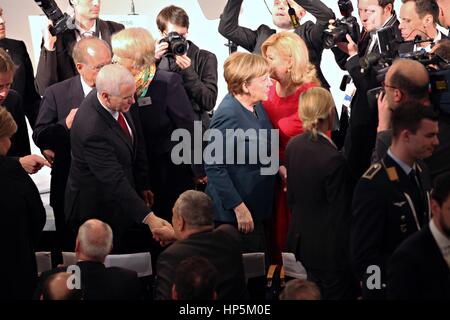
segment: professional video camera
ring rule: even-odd
[[[346,38],[346,34],[349,34],[355,43],[357,43],[359,38],[359,26],[356,18],[352,14],[353,10],[353,6],[351,0],[339,0],[338,3],[339,9],[343,18],[336,20],[334,24],[335,27],[332,29],[328,29],[324,30],[324,47],[327,49],[332,48],[336,44],[340,42],[348,42]]]
[[[407,42],[397,39],[392,28],[386,28],[378,31],[378,37],[380,44],[380,52],[371,54],[364,58],[360,59],[360,65],[365,70],[373,69],[376,73],[377,81],[381,84],[384,80],[386,73],[396,58],[411,59],[416,60],[426,67],[428,71],[430,79],[430,98],[434,106],[444,113],[450,116],[450,92],[449,88],[450,80],[450,65],[449,61],[437,54],[428,53],[424,50],[399,54],[398,49],[400,44]],[[379,93],[382,89],[381,86],[367,91],[369,103],[372,107],[376,107],[376,101]],[[428,40],[423,40],[419,37],[410,42],[418,43],[430,41]]]
[[[187,51],[187,43],[186,39],[176,32],[170,32],[166,37],[160,40],[160,44],[162,42],[167,42],[169,45],[168,49],[168,53],[179,56],[184,55]]]
[[[34,0],[44,12],[48,19],[52,21],[53,25],[49,27],[49,30],[52,35],[55,36],[63,32],[68,29],[70,24],[69,21],[72,18],[66,13],[62,13],[62,12],[54,0]]]

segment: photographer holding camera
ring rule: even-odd
[[[412,41],[402,45],[399,51],[403,53],[406,53],[423,49],[429,53],[436,42],[447,37],[437,29],[437,23],[439,19],[440,10],[436,0],[402,0],[402,5],[400,9],[400,23],[399,27],[402,36],[405,41]],[[423,40],[419,43],[415,43],[416,39],[420,39]]]
[[[123,29],[124,25],[110,21],[106,21],[99,19],[101,0],[69,0],[69,4],[74,8],[74,22],[70,19],[63,20],[65,17],[56,17],[54,12],[60,11],[54,0],[39,1],[39,3],[45,14],[53,19],[49,20],[49,28],[45,28],[41,47],[41,51],[36,74],[36,85],[40,94],[43,95],[47,87],[58,82],[68,79],[77,75],[77,69],[72,57],[72,50],[76,42],[85,37],[95,36],[106,41],[110,46],[112,34]],[[55,23],[58,28],[54,31]],[[61,32],[52,36],[52,32],[54,33]],[[61,27],[61,21],[65,24]]]
[[[352,39],[351,35],[346,35],[347,42],[336,43],[336,47],[331,48],[334,54],[337,62],[341,68],[349,72],[356,88],[351,99],[351,113],[350,122],[345,141],[344,148],[345,153],[350,162],[355,164],[353,171],[357,177],[361,176],[369,166],[373,147],[375,145],[378,116],[376,108],[370,108],[367,95],[367,91],[379,86],[376,77],[376,71],[371,68],[361,73],[360,59],[365,57],[374,52],[379,52],[379,43],[377,31],[383,28],[392,27],[396,37],[400,38],[400,33],[398,29],[399,22],[398,22],[393,8],[394,0],[358,0],[358,10],[363,29],[359,39]],[[333,29],[333,25],[329,25],[329,29]],[[349,1],[338,1],[341,2],[351,2]],[[359,152],[352,152],[356,150]]]
[[[164,70],[178,73],[182,76],[184,87],[186,91],[195,112],[198,116],[197,120],[201,120],[203,129],[206,130],[209,126],[210,117],[209,113],[214,109],[217,98],[217,59],[215,55],[209,51],[198,48],[194,43],[186,39],[189,27],[189,18],[186,12],[181,8],[174,5],[163,8],[159,13],[156,20],[158,28],[164,38],[157,42],[155,52],[155,58],[158,64],[158,68]]]

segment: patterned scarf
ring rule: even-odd
[[[145,66],[139,73],[135,75],[135,81],[137,89],[136,88],[136,93],[138,97],[138,98],[143,97],[145,96],[148,90],[148,88],[151,82],[155,75],[156,70],[156,66],[157,65],[153,64],[150,66]]]

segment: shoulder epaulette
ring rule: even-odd
[[[397,171],[395,167],[388,167],[390,168],[386,168],[386,170],[388,177],[390,181],[398,181],[399,179],[399,177]]]
[[[362,177],[366,179],[371,180],[379,171],[382,167],[381,164],[377,163],[374,164],[367,170]]]

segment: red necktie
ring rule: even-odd
[[[124,132],[127,137],[131,139],[131,135],[128,128],[124,117],[122,113],[120,111],[118,114],[118,120],[117,120],[120,126]]]

